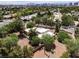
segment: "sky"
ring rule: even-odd
[[[1,1],[79,1],[79,0],[0,0]]]
[[[79,1],[79,0],[0,0],[0,4],[5,4],[5,5],[9,4],[13,4],[17,5],[15,4],[22,5],[20,4],[24,5],[28,3],[63,3],[74,2]]]

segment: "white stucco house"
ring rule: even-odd
[[[32,17],[36,17],[37,15],[37,13],[33,13],[35,14],[24,16],[19,17],[23,20],[27,20],[28,21],[32,19]]]
[[[9,19],[13,16],[10,14],[8,15],[3,15],[3,18],[8,19]]]

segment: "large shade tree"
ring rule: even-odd
[[[3,46],[7,48],[9,53],[11,51],[11,47],[14,46],[18,45],[17,44],[18,38],[15,34],[11,34],[13,35],[10,35],[10,37],[6,37],[4,40]]]
[[[24,30],[24,28],[23,24],[24,26],[23,21],[19,20],[14,20],[14,21],[0,28],[0,37],[5,37],[7,34],[19,31]]]
[[[64,31],[60,31],[57,36],[58,37],[58,41],[64,43],[65,40],[68,40],[72,38],[68,35],[68,33]]]
[[[68,15],[63,15],[62,18],[62,25],[65,26],[70,26],[74,25],[74,22],[72,16]]]
[[[40,38],[36,36],[33,36],[31,41],[31,45],[36,46],[38,46],[40,42]]]
[[[18,42],[18,37],[14,34],[12,34],[12,36],[11,34],[9,38],[9,36],[1,40],[0,41],[0,57],[5,57],[18,58],[26,58],[24,57],[28,58],[26,57],[32,57],[33,55],[33,51],[31,47],[28,47],[26,46],[22,48],[19,46],[18,47],[17,40]]]
[[[0,45],[1,43],[0,48],[0,53],[2,56],[3,58],[3,56],[8,57],[8,54],[12,51],[12,47],[16,46],[17,44],[18,38],[15,34],[11,34],[11,35],[5,38],[2,38],[0,41]]]
[[[70,53],[70,57],[77,58],[79,57],[79,45],[78,47],[79,43],[79,40],[77,39],[74,41],[72,40],[67,43],[68,52]]]
[[[51,51],[51,50],[53,47],[54,42],[54,38],[51,36],[47,34],[46,34],[42,36],[42,43],[44,44],[45,48],[47,51]]]

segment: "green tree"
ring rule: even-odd
[[[8,33],[4,27],[0,28],[0,38],[2,38],[6,37],[7,33]]]
[[[37,15],[39,18],[41,16],[40,12],[38,12]]]
[[[70,40],[72,41],[69,41],[67,45],[68,51],[70,53],[70,57],[75,57],[75,58],[79,57],[79,53],[78,55],[79,51],[79,45],[78,47],[79,43],[79,40],[74,40],[76,41]]]
[[[62,18],[62,25],[65,26],[70,26],[74,24],[74,22],[72,16],[67,15],[63,15]]]
[[[24,24],[22,20],[15,20],[14,22],[9,24],[10,27],[14,29],[11,30],[15,31],[19,31],[24,29]]]
[[[31,42],[32,45],[34,46],[38,46],[40,42],[40,40],[37,36],[33,36]]]
[[[61,22],[57,19],[55,22],[55,26],[56,26],[55,28],[55,32],[58,33],[60,29],[61,25]]]
[[[35,23],[33,22],[28,22],[27,24],[27,28],[31,28],[35,26]]]
[[[31,29],[29,33],[29,39],[32,40],[32,37],[36,36],[38,34],[34,31],[37,29]]]
[[[15,34],[12,34],[12,36],[11,34],[9,38],[9,36],[5,38],[4,37],[4,41],[3,46],[7,48],[9,53],[11,51],[11,47],[14,46],[18,45],[17,44],[18,38]]]
[[[61,8],[60,12],[63,13],[70,13],[71,12],[71,8],[73,7],[61,7]]]
[[[23,21],[20,20],[16,20],[0,28],[0,36],[1,38],[7,36],[7,34],[19,31],[24,30],[24,28]]]
[[[79,40],[79,28],[77,27],[75,31],[75,35],[76,39],[78,38]]]
[[[41,22],[39,18],[35,18],[35,20],[34,20],[36,24],[40,24]]]
[[[52,16],[51,15],[53,14],[49,11],[51,10],[48,10],[48,15]]]
[[[11,49],[13,50],[8,54],[9,57],[18,58],[31,58],[33,55],[33,49],[30,47],[25,46],[22,48],[19,46],[15,46]]]
[[[57,36],[58,36],[58,41],[63,43],[64,41],[68,39],[68,40],[72,38],[68,35],[68,33],[64,31],[60,31]]]
[[[9,57],[8,54],[12,51],[12,47],[16,46],[17,44],[18,38],[15,34],[11,34],[11,35],[5,38],[1,38],[0,43],[1,44],[0,47],[0,53],[2,56],[3,57]]]
[[[3,14],[1,10],[0,12],[0,20],[4,19],[3,18]]]
[[[74,21],[78,21],[78,16],[72,16],[74,20]]]
[[[51,36],[47,34],[42,36],[42,41],[44,45],[46,50],[49,51],[51,51],[52,48],[54,43],[54,38]]]

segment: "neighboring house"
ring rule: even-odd
[[[47,34],[51,36],[52,36],[56,35],[50,31],[49,31],[47,32],[46,32],[42,34],[38,34],[38,37],[41,38],[42,38],[42,36]]]
[[[37,13],[34,14],[25,16],[23,16],[19,17],[23,20],[24,20],[28,21],[32,19],[32,17],[36,17],[37,15]]]
[[[54,32],[49,29],[38,27],[37,26],[36,32],[38,33],[38,37],[41,38],[42,38],[43,35],[47,34],[51,36],[54,36],[55,35]]]
[[[73,15],[70,13],[65,14],[71,16]]]
[[[79,23],[78,21],[74,21],[76,27],[78,25]]]
[[[11,22],[13,21],[9,19],[3,20],[3,22],[0,22],[0,29],[2,26],[9,24]],[[7,20],[7,21],[6,21]]]
[[[47,12],[40,12],[40,14],[45,14]]]
[[[36,32],[41,34],[46,32],[50,29],[43,28],[41,27],[37,27],[36,30]]]
[[[67,28],[61,27],[60,30],[62,30],[66,32],[74,39],[75,37],[74,36],[75,32],[75,28],[71,27]]]
[[[77,16],[79,16],[79,12],[77,11],[71,11],[71,14]]]
[[[12,15],[10,14],[8,15],[3,15],[4,20],[5,19],[9,19],[12,18]]]
[[[54,13],[53,9],[52,11],[49,12]]]
[[[32,27],[34,28],[27,28],[24,30],[28,33],[29,33],[31,29],[36,29],[36,27]]]
[[[71,14],[75,16],[78,16],[78,21],[79,19],[79,12],[77,11],[71,11]]]
[[[32,28],[28,28],[24,30],[28,33],[29,33],[30,29],[36,29],[36,33],[37,33],[39,38],[42,38],[42,35],[48,34],[48,35],[52,36],[56,35],[54,33],[54,31],[52,31],[49,29],[44,28],[40,27],[36,27]]]
[[[16,17],[18,15],[15,13],[11,15],[13,16],[11,17]]]
[[[75,29],[71,27],[70,29],[70,27],[68,28],[61,27],[60,30],[63,30],[70,33],[73,33]]]

